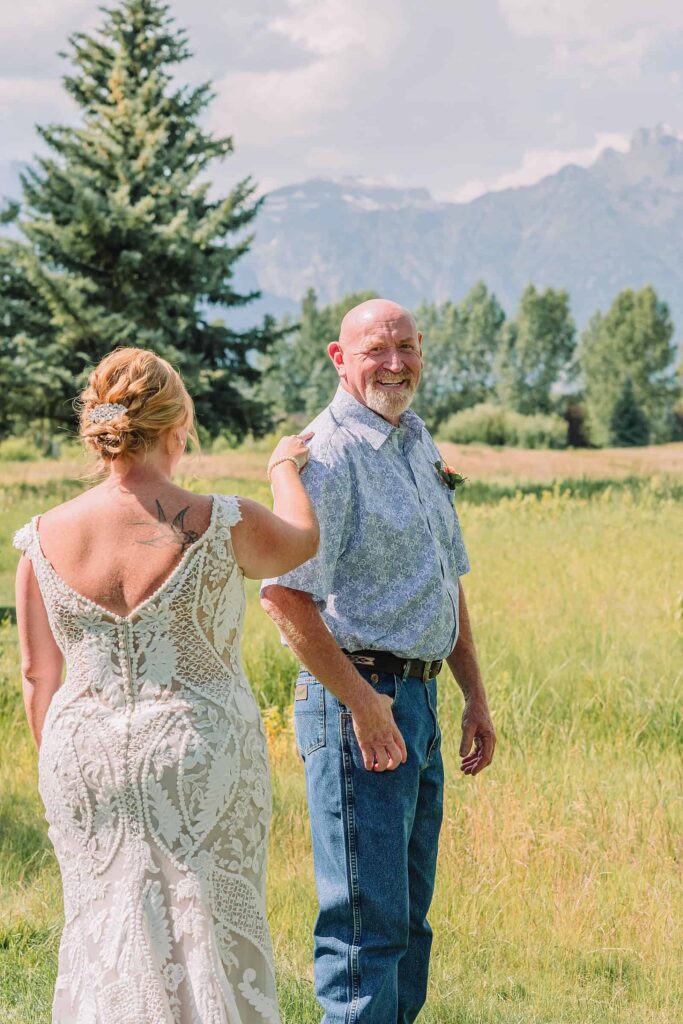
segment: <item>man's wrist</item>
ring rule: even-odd
[[[375,690],[360,673],[357,673],[357,684],[354,688],[354,691],[345,702],[351,713],[354,718],[362,717],[370,708],[377,695]]]
[[[475,704],[487,705],[487,699],[485,689],[480,678],[475,681],[464,682],[458,681],[465,703],[470,705]]]

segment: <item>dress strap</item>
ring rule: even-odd
[[[218,503],[219,521],[223,527],[230,528],[242,520],[242,516],[239,504],[239,499],[237,495],[229,495],[215,494],[213,497],[214,501]]]
[[[38,517],[34,517],[27,523],[15,532],[12,539],[13,546],[24,554],[34,563],[40,552],[39,552],[37,532],[36,526]]]

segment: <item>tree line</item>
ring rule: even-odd
[[[174,70],[191,56],[186,34],[178,28],[163,0],[122,0],[104,11],[100,29],[71,36],[64,86],[81,113],[78,124],[38,126],[46,153],[21,175],[22,197],[0,210],[0,430],[0,439],[40,425],[45,433],[74,427],[73,399],[92,365],[119,344],[149,347],[175,363],[188,383],[206,436],[238,441],[249,433],[259,436],[287,421],[301,425],[329,401],[337,380],[325,350],[347,309],[374,293],[355,294],[323,307],[309,290],[296,318],[266,319],[252,330],[238,331],[230,327],[231,311],[252,301],[259,293],[240,293],[234,286],[235,265],[249,247],[260,204],[250,177],[238,183],[225,197],[214,196],[208,169],[233,151],[232,138],[211,136],[201,125],[212,96],[211,85],[177,86]],[[477,283],[460,302],[422,303],[414,314],[424,337],[425,371],[414,407],[434,432],[457,428],[457,417],[474,410],[508,410],[519,427],[525,417],[563,417],[570,444],[642,443],[683,437],[673,326],[667,307],[650,287],[619,292],[608,312],[596,313],[579,338],[565,291],[528,285],[513,317],[508,317],[484,283]]]
[[[459,302],[424,302],[413,312],[422,337],[425,363],[422,381],[413,406],[432,431],[439,433],[461,411],[489,405],[524,416],[553,416],[565,419],[567,442],[578,445],[641,444],[682,438],[683,424],[673,324],[667,307],[652,287],[622,290],[605,313],[597,312],[580,335],[576,331],[566,290],[538,289],[530,283],[522,293],[515,316],[508,318],[495,296],[481,281]],[[344,312],[375,293],[350,294],[337,303],[319,307],[314,290],[308,290],[295,324],[281,323],[281,335],[263,361],[263,394],[273,407],[297,423],[311,417],[328,402],[338,379],[325,351],[327,343],[335,338]]]

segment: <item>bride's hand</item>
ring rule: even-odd
[[[308,461],[310,453],[306,443],[313,437],[313,432],[309,432],[303,435],[291,435],[281,438],[269,459],[267,473],[270,479],[271,472],[277,465],[282,464],[291,460],[295,460],[298,470],[301,471]]]

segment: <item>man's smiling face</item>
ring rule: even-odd
[[[418,333],[412,315],[402,307],[387,300],[377,299],[363,303],[350,311],[343,320],[339,340],[329,345],[328,350],[345,388],[359,401],[394,425],[398,425],[399,417],[410,405],[421,376],[422,366],[421,337]]]

